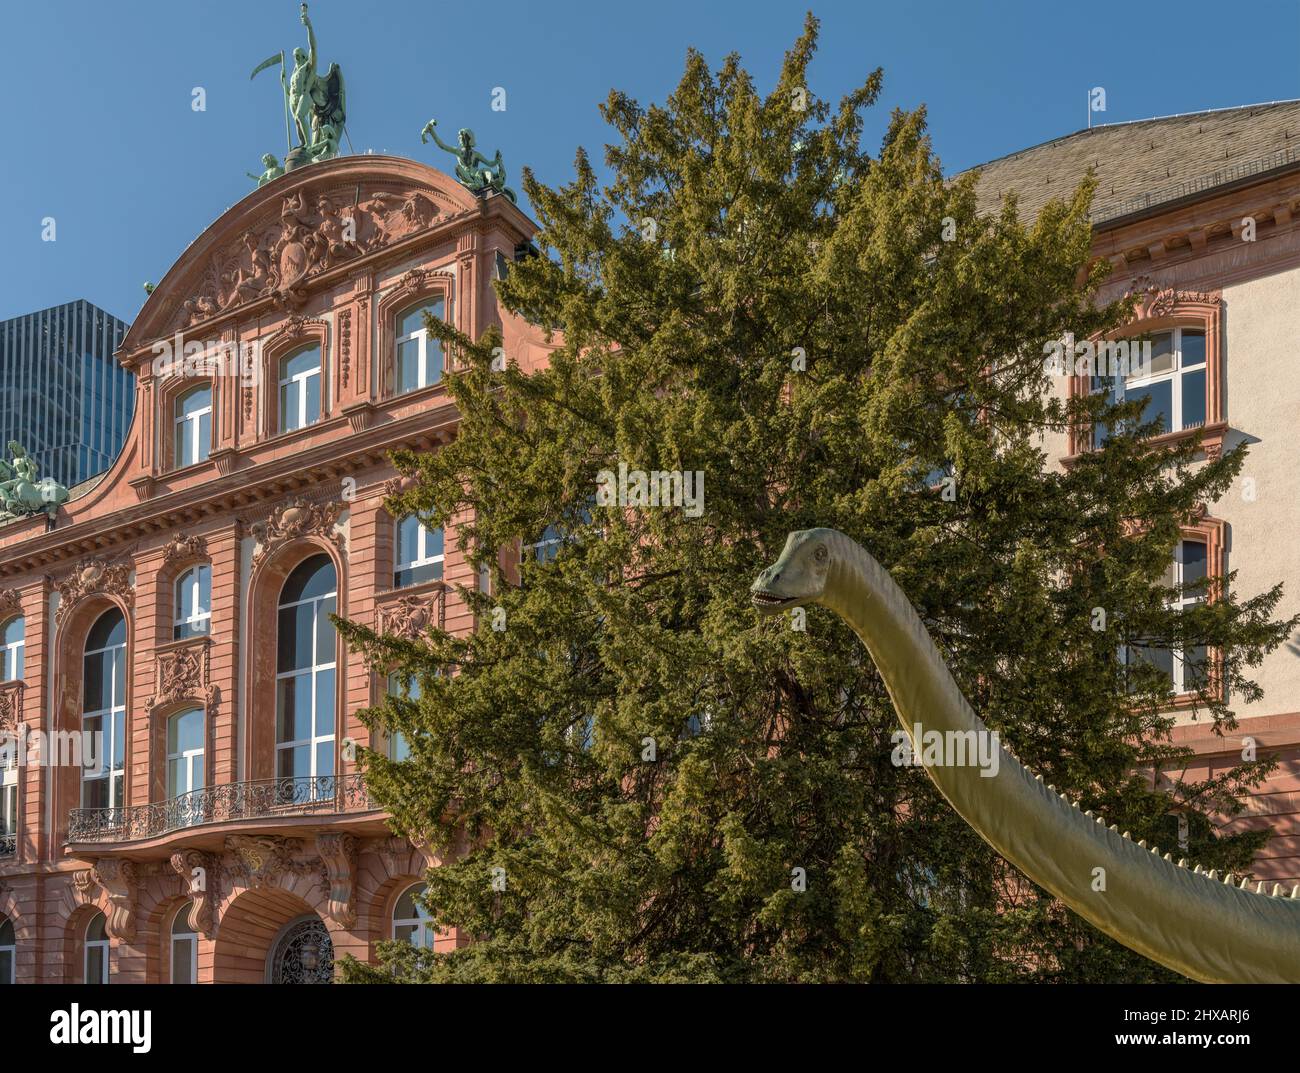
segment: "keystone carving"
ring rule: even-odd
[[[331,541],[341,552],[345,548],[344,536],[334,528],[342,509],[342,503],[316,504],[303,497],[296,497],[287,503],[278,505],[266,522],[251,525],[251,532],[258,546],[253,558],[253,566],[258,566],[278,548],[289,541],[307,535],[318,535]]]
[[[350,834],[323,834],[316,837],[317,848],[325,867],[328,886],[328,911],[331,917],[344,928],[351,928],[355,926],[357,918],[355,903],[355,874],[358,845],[356,837]]]
[[[187,536],[180,532],[165,547],[163,553],[163,565],[169,565],[178,562],[207,558],[207,547],[205,539],[200,536]]]
[[[130,579],[132,564],[128,561],[111,562],[100,557],[92,557],[78,563],[68,577],[54,583],[61,598],[55,617],[57,625],[61,625],[76,604],[85,597],[94,594],[116,595],[130,605],[133,600],[133,591]]]
[[[301,840],[271,836],[249,836],[233,835],[226,838],[226,849],[236,858],[229,870],[231,875],[245,878],[251,888],[258,889],[275,886],[284,872],[300,873],[305,869],[294,861],[294,855],[301,847]]]
[[[135,939],[138,884],[137,868],[134,862],[126,859],[105,858],[97,861],[90,871],[90,876],[105,892],[110,903],[106,929],[110,937],[129,943]]]
[[[190,849],[174,853],[170,859],[170,866],[183,880],[190,903],[188,915],[189,927],[209,938],[214,936],[216,928],[216,915],[215,908],[219,895],[217,884],[219,875],[218,860],[214,855],[197,850]]]

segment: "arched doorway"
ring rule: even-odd
[[[275,984],[327,984],[333,981],[333,945],[328,930],[318,915],[309,914],[298,918],[286,925],[272,945],[267,964],[267,982]]]

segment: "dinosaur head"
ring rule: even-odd
[[[830,539],[833,530],[818,528],[790,533],[783,550],[776,563],[762,571],[750,588],[752,604],[764,615],[774,615],[794,607],[819,602],[823,595],[833,555]]]

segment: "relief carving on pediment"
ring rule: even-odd
[[[405,238],[430,226],[443,212],[430,195],[418,191],[354,190],[334,192],[300,190],[282,199],[278,214],[247,229],[240,237],[211,254],[200,277],[174,315],[171,330],[182,330],[250,301],[270,296],[283,308],[294,308],[306,300],[300,286],[313,276]]]

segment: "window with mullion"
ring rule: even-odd
[[[317,556],[300,565],[286,582],[279,607],[277,651],[276,779],[287,780],[283,793],[296,794],[299,780],[312,780],[335,774],[336,634],[328,616],[335,611],[337,594],[334,567],[325,556]],[[313,796],[328,796],[331,791],[325,783],[311,783]]]
[[[91,629],[83,660],[83,707],[82,730],[89,735],[96,764],[83,770],[81,789],[81,807],[86,808],[117,808],[123,806],[125,744],[126,626],[120,611],[114,609],[104,613]]]
[[[175,431],[175,464],[178,468],[198,463],[207,459],[211,450],[213,409],[211,386],[205,385],[188,392],[176,402]]]
[[[10,620],[5,624],[3,632],[0,636],[0,681],[22,680],[24,670],[25,636],[25,620],[21,615]]]
[[[394,587],[399,588],[442,578],[444,566],[444,532],[441,528],[429,529],[414,515],[408,515],[397,521],[397,533],[394,578]]]
[[[322,410],[322,366],[320,345],[313,344],[290,355],[281,361],[279,379],[279,414],[281,431],[290,431],[306,427],[319,421]]]
[[[1208,664],[1208,649],[1205,645],[1191,646],[1178,650],[1160,645],[1136,643],[1123,650],[1124,662],[1129,665],[1143,663],[1154,667],[1169,680],[1171,690],[1176,696],[1191,693],[1205,686]],[[1205,602],[1208,595],[1208,546],[1205,541],[1191,538],[1179,541],[1162,583],[1177,592],[1167,605],[1171,610],[1182,612]]]
[[[444,365],[441,340],[430,334],[425,326],[423,314],[427,312],[439,319],[444,319],[444,300],[439,297],[410,308],[398,316],[395,337],[395,393],[399,395],[440,382]]]
[[[1190,430],[1205,425],[1207,409],[1207,357],[1205,332],[1201,329],[1177,328],[1153,334],[1151,340],[1151,360],[1149,368],[1141,369],[1141,375],[1093,377],[1093,391],[1106,391],[1114,402],[1140,398],[1146,400],[1138,423],[1145,424],[1160,418],[1162,432]],[[1094,433],[1094,444],[1100,448],[1109,437],[1109,429],[1099,423]]]
[[[206,565],[198,565],[181,575],[176,584],[174,639],[179,640],[208,634],[210,630],[211,610],[211,567]]]

